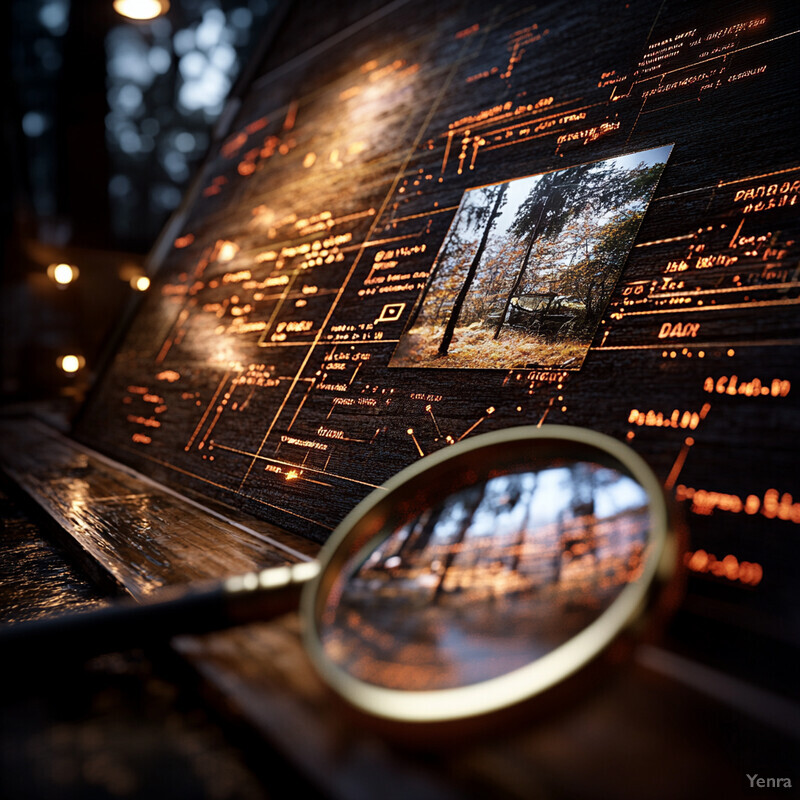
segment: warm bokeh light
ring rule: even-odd
[[[114,10],[121,15],[134,20],[149,20],[167,12],[169,8],[169,2],[166,0],[114,0],[113,5]]]
[[[130,285],[136,290],[142,292],[146,292],[149,288],[151,283],[149,277],[143,275],[131,278]]]
[[[56,283],[62,286],[66,286],[77,279],[79,272],[76,267],[66,263],[50,264],[47,270],[48,277]]]
[[[233,259],[239,251],[239,247],[236,243],[228,241],[220,241],[218,247],[218,255],[217,257],[220,262],[227,262]]]
[[[81,355],[68,354],[59,358],[57,362],[60,369],[69,374],[75,373],[85,365],[85,360]]]

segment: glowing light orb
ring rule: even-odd
[[[233,242],[227,241],[223,241],[219,243],[218,257],[217,257],[220,262],[227,262],[233,259],[239,251],[239,246]]]
[[[61,357],[57,362],[59,366],[65,373],[72,374],[77,372],[82,367],[85,362],[83,358],[80,356],[72,354],[68,354]]]
[[[131,279],[131,287],[138,291],[143,292],[148,290],[151,282],[148,276],[141,275],[135,277]]]
[[[47,274],[54,282],[62,286],[65,286],[76,280],[78,276],[78,269],[70,264],[64,263],[52,264],[48,267]]]
[[[169,2],[166,0],[114,0],[113,5],[114,10],[121,15],[134,20],[148,20],[153,19],[167,12],[169,8]]]

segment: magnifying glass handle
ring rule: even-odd
[[[317,561],[273,568],[230,578],[207,589],[190,590],[173,597],[140,604],[123,602],[95,610],[49,616],[40,619],[0,626],[0,649],[6,664],[28,665],[35,659],[87,658],[99,654],[141,646],[165,640],[177,634],[197,634],[215,631],[254,621],[265,621],[298,608],[301,588],[319,572]]]

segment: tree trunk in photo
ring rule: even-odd
[[[460,311],[476,273],[479,264],[485,250],[489,235],[497,217],[507,189],[507,184],[503,184],[499,189],[490,215],[477,250],[473,258],[463,284],[454,304],[438,350],[438,357],[446,356],[453,337]]]
[[[552,186],[548,195],[544,199],[540,208],[536,223],[531,234],[521,267],[514,284],[507,297],[504,308],[493,337],[494,341],[498,339],[506,317],[511,300],[521,281],[527,269],[533,244],[539,236],[540,229],[543,217],[548,204],[552,196],[558,192],[558,186]]]
[[[493,336],[494,341],[498,339],[506,318],[511,301],[520,284],[523,277],[527,270],[533,245],[536,237],[534,230],[528,242],[520,270],[519,270],[513,285],[506,298],[503,310]]]
[[[453,245],[454,238],[450,237],[447,241],[444,247],[435,261],[428,277],[426,286],[423,292],[412,311],[406,326],[405,330],[410,331],[416,323],[425,301],[433,285],[440,267],[443,262],[449,255]]]
[[[439,521],[443,509],[430,509],[418,518],[417,522],[407,538],[402,544],[397,553],[405,560],[410,562],[427,547],[431,539],[436,526]]]
[[[483,500],[486,488],[485,483],[475,489],[469,502],[465,500],[465,514],[459,526],[458,532],[445,557],[440,579],[432,597],[432,603],[436,603],[444,591],[444,583],[457,554],[465,539],[466,534],[471,525],[475,515]]]
[[[538,482],[538,475],[534,472],[533,479],[533,486],[529,492],[523,492],[522,495],[523,500],[527,505],[526,513],[521,523],[514,549],[514,553],[511,565],[511,570],[514,574],[518,572],[523,550],[528,532],[533,526],[532,520],[533,516],[533,496],[535,495]]]

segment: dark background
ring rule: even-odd
[[[186,188],[206,152],[227,95],[255,50],[277,4],[266,0],[173,0],[168,16],[149,22],[126,21],[113,10],[111,0],[10,0],[2,6],[4,101],[2,121],[2,258],[2,373],[0,391],[4,402],[46,400],[68,418],[82,398],[89,377],[93,374],[105,339],[127,306],[137,298],[129,279],[143,273],[145,257],[172,212],[179,206]],[[78,280],[62,288],[47,276],[47,266],[63,261],[79,268]],[[66,375],[58,366],[57,359],[68,352],[84,357],[86,364],[76,375]]]

